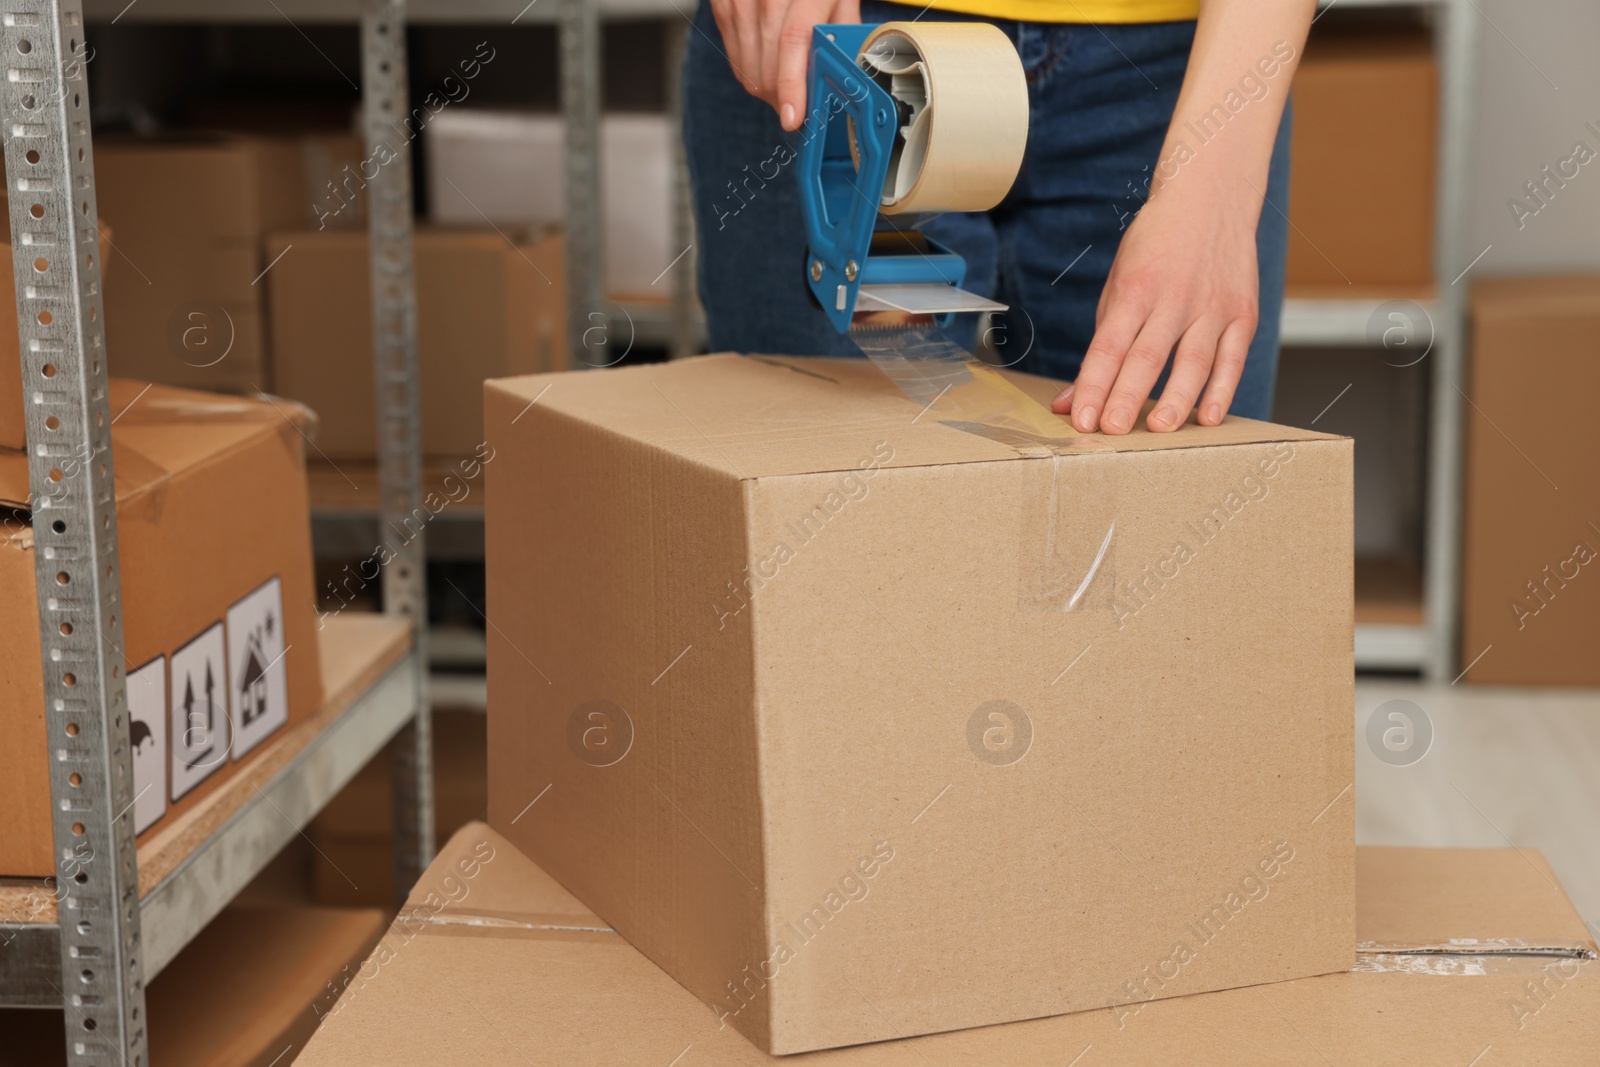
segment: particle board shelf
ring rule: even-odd
[[[321,634],[325,692],[330,696],[319,713],[293,727],[208,798],[138,847],[144,975],[153,978],[413,715],[411,624],[389,615],[349,613],[328,617]],[[59,1006],[59,933],[54,880],[0,880],[0,1006]]]

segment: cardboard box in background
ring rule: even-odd
[[[323,693],[312,580],[309,516],[301,431],[271,404],[113,379],[111,401],[121,600],[136,793],[135,824],[141,837],[196,802],[229,777],[261,744],[321,708]],[[33,530],[24,511],[0,510],[7,518],[0,530],[0,725],[7,740],[0,752],[0,875],[32,877],[54,874]],[[0,500],[26,510],[30,491],[24,454],[0,455]]]
[[[430,218],[437,223],[476,226],[486,223],[549,226],[565,222],[565,132],[560,115],[449,108],[432,117],[425,131]],[[668,298],[667,281],[656,281],[681,249],[672,247],[672,188],[671,141],[678,134],[665,115],[656,114],[607,114],[601,118],[603,252],[607,294],[612,297]]]
[[[364,906],[391,908],[397,898],[394,889],[393,800],[391,785],[393,742],[377,755],[329,803],[306,830],[316,850],[310,859],[312,894],[320,904],[349,907]],[[436,840],[446,840],[466,823],[487,818],[486,758],[486,720],[483,712],[435,707],[432,716]]]
[[[12,250],[7,228],[5,241],[0,241],[0,449],[23,449],[26,443],[24,400]],[[99,223],[98,252],[104,286],[108,257],[112,233],[102,218]],[[0,196],[0,214],[8,214],[9,208],[5,199]]]
[[[1472,304],[1471,404],[1462,413],[1467,425],[1460,663],[1473,665],[1466,679],[1481,684],[1600,686],[1600,478],[1600,428],[1593,415],[1594,398],[1600,394],[1600,276],[1488,279],[1474,285]]]
[[[1432,283],[1435,169],[1438,113],[1438,71],[1426,29],[1366,31],[1316,28],[1294,80],[1292,162],[1288,211],[1291,221],[1286,282],[1292,286],[1336,286],[1345,293],[1352,284],[1425,287]]]
[[[1228,927],[1149,994],[1164,997],[1345,969],[1352,961],[1353,808],[1332,802],[1352,781],[1351,440],[1241,419],[1159,435],[1070,438],[1068,455],[1021,454],[1004,428],[956,428],[909,400],[869,361],[715,356],[561,377],[509,379],[488,384],[487,547],[490,822],[634,944],[764,1049],[783,1053],[1102,1007],[1208,920]],[[1040,403],[1060,385],[1017,375]],[[853,981],[885,1014],[863,1013]]]
[[[562,369],[566,366],[564,262],[560,235],[527,236],[515,244],[492,230],[418,229],[414,241],[422,412],[422,449],[426,456],[453,458],[475,455],[482,444],[482,383],[487,378]],[[317,452],[332,459],[369,459],[377,455],[368,238],[364,232],[306,232],[274,233],[267,244],[268,256],[279,260],[266,277],[271,302],[276,390],[306,404],[319,414]]]
[[[1358,894],[1354,935],[1363,946],[1356,971],[833,1051],[814,1059],[838,1067],[1027,1067],[1046,1063],[1140,1067],[1168,1063],[1210,1067],[1280,1067],[1285,1064],[1469,1064],[1474,1057],[1554,1067],[1589,1065],[1600,1042],[1600,984],[1591,936],[1540,855],[1512,849],[1357,848]],[[596,931],[604,922],[491,829],[475,824],[448,842],[419,882],[404,913],[418,918],[393,927],[372,959],[386,959],[381,980],[352,986],[297,1060],[299,1067],[379,1062],[397,1067],[449,1067],[505,1060],[507,1048],[520,1049],[530,1067],[577,1063],[669,1064],[675,1055],[700,1067],[754,1067],[794,1061],[761,1053],[614,933]],[[882,1036],[897,1005],[883,994],[884,975],[863,968],[844,1002]],[[456,997],[496,1021],[494,1028],[461,1022]],[[986,929],[985,896],[974,900],[970,928]],[[484,936],[485,925],[534,927],[511,936]],[[1506,958],[1469,954],[1485,941],[1510,950]]]
[[[150,139],[103,139],[94,146],[100,212],[115,226],[114,252],[120,283],[108,289],[106,301],[107,350],[113,374],[168,384],[233,393],[272,388],[266,336],[264,285],[255,283],[268,262],[263,256],[263,238],[268,232],[317,224],[316,203],[326,196],[327,170],[356,151],[356,141],[346,134],[309,137],[246,137],[218,134]]]
[[[262,908],[233,905],[225,909],[149,983],[146,996],[150,1062],[158,1067],[284,1067],[302,1049],[333,1002],[323,998],[331,985],[340,989],[347,974],[355,971],[385,930],[384,911],[303,907]],[[65,1064],[65,1031],[61,1011],[16,1010],[0,1012],[0,1028],[8,1037],[0,1046],[0,1067],[50,1067]]]

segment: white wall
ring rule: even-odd
[[[1600,133],[1585,127],[1590,121],[1600,130],[1600,3],[1595,0],[1472,0],[1479,10],[1478,123],[1473,195],[1475,240],[1471,255],[1490,244],[1494,246],[1474,270],[1474,275],[1600,271]],[[1541,170],[1571,156],[1580,140],[1597,156],[1519,228],[1506,201],[1515,195],[1527,200],[1523,184],[1542,177]]]

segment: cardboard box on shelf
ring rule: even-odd
[[[1066,437],[1051,455],[1005,427],[950,420],[907,399],[870,362],[719,355],[633,368],[491,382],[487,389],[487,546],[490,823],[763,1049],[787,1053],[1106,1006],[1150,968],[1169,974],[1144,995],[1167,996],[1346,969],[1351,963],[1353,814],[1345,792],[1352,779],[1351,441],[1243,419],[1161,435]],[[870,975],[887,1019],[861,1012],[848,982]],[[1018,374],[1014,382],[1046,404],[1059,384]],[[1192,959],[1174,960],[1174,945],[1204,937]]]
[[[1486,280],[1475,284],[1472,301],[1471,403],[1463,413],[1467,427],[1460,660],[1468,681],[1483,684],[1600,686],[1600,548],[1600,432],[1589,408],[1600,387],[1600,275]]]
[[[263,742],[322,706],[322,689],[301,431],[279,405],[114,379],[110,389],[122,616],[121,623],[135,775],[135,827],[142,836],[191,805],[229,777]],[[26,456],[0,455],[0,649],[0,718],[7,741],[0,751],[0,876],[42,876],[54,873],[34,546]],[[69,601],[56,609],[63,624],[79,625]]]
[[[432,118],[426,129],[430,219],[438,223],[478,226],[489,220],[498,224],[557,225],[565,222],[565,137],[563,121],[557,114],[447,108]],[[607,294],[615,298],[667,298],[666,282],[657,279],[681,249],[672,247],[672,185],[671,142],[677,134],[665,114],[607,114],[601,118],[601,147],[604,158],[612,163],[602,168],[600,199],[604,233],[603,252]]]
[[[1356,968],[1342,973],[1158,1001],[1097,1007],[1077,1014],[816,1053],[796,1060],[765,1055],[609,929],[602,920],[487,826],[466,827],[439,852],[396,922],[295,1062],[302,1067],[330,1067],[355,1062],[446,1067],[496,1060],[513,1047],[531,1067],[573,1063],[669,1063],[675,1055],[707,1067],[816,1062],[843,1067],[1020,1067],[1073,1061],[1130,1067],[1175,1062],[1205,1067],[1265,1067],[1292,1063],[1467,1064],[1490,1046],[1508,1062],[1570,1067],[1590,1063],[1600,1035],[1600,980],[1590,935],[1540,855],[1509,849],[1357,849]],[[837,995],[873,1041],[890,1035],[896,1010],[893,975],[861,966]],[[970,927],[985,928],[985,896],[973,904]],[[480,1024],[449,1001],[468,1003],[496,1026]]]
[[[266,358],[264,286],[257,283],[267,263],[261,242],[267,232],[316,225],[332,160],[347,158],[354,142],[349,136],[261,137],[209,134],[153,139],[102,139],[95,147],[98,205],[116,229],[112,256],[121,280],[106,293],[107,352],[113,374],[168,384],[233,392],[272,387]]]
[[[316,849],[311,861],[312,892],[319,903],[338,906],[392,906],[395,900],[393,814],[391,786],[392,745],[369,762],[323,810],[306,830]],[[486,819],[486,721],[479,711],[458,711],[435,707],[432,714],[435,821],[436,838],[444,839],[469,822]]]
[[[560,234],[521,237],[515,244],[494,230],[422,229],[414,239],[422,413],[422,446],[425,456],[451,458],[477,456],[482,445],[482,383],[486,378],[563,369],[566,365],[564,264]],[[318,453],[335,460],[374,458],[377,443],[368,243],[365,233],[307,231],[275,234],[267,243],[269,257],[279,260],[267,276],[272,311],[276,391],[310,405],[319,414]]]
[[[1351,286],[1427,287],[1433,278],[1434,191],[1438,112],[1438,71],[1426,30],[1341,31],[1314,32],[1294,81],[1292,162],[1288,209],[1290,220],[1287,280],[1290,286],[1336,286],[1347,293]]]
[[[12,246],[7,238],[0,242],[0,449],[23,449],[26,443],[22,374],[12,253]],[[99,223],[99,260],[104,281],[111,231],[102,219]],[[0,196],[0,215],[8,211],[6,200]]]
[[[222,911],[147,987],[146,1000],[150,1062],[162,1067],[281,1067],[306,1045],[320,1017],[334,1006],[327,990],[342,989],[348,975],[354,973],[385,931],[385,915],[376,909],[231,906]],[[7,1048],[0,1049],[0,1067],[65,1067],[65,1029],[60,1011],[0,1012]]]

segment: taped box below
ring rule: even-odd
[[[112,379],[109,392],[119,574],[122,674],[115,681],[126,686],[133,757],[135,831],[142,836],[222,784],[258,747],[322,706],[322,690],[302,437],[291,406]],[[50,520],[51,510],[33,507],[27,457],[0,453],[0,731],[0,876],[40,877],[55,874],[47,753],[70,740],[46,736],[34,526]],[[48,625],[90,626],[68,582],[65,595],[46,604]],[[62,464],[63,478],[83,479],[71,458]]]
[[[1354,962],[1351,441],[1247,420],[1116,437],[1003,433],[932,403],[914,404],[867,361],[714,356],[636,368],[491,381],[486,388],[489,618],[489,821],[611,926],[764,1050],[792,1053],[1345,970]],[[1046,403],[1059,384],[1012,374],[1014,389]]]
[[[444,847],[377,948],[342,986],[342,995],[296,1062],[303,1067],[372,1063],[442,1067],[459,1064],[655,1064],[679,1067],[742,1067],[780,1062],[852,1067],[1028,1067],[1043,1064],[1107,1067],[1175,1063],[1205,1067],[1317,1064],[1411,1067],[1421,1064],[1590,1064],[1600,1037],[1600,985],[1592,940],[1541,856],[1532,850],[1363,848],[1356,850],[1359,891],[1355,933],[1364,944],[1389,946],[1400,957],[1423,961],[1441,942],[1523,942],[1527,953],[1481,971],[1363,970],[1100,1009],[1059,1017],[779,1058],[758,1051],[493,830],[467,825]],[[839,997],[873,1040],[894,1027],[893,975],[860,967]]]

